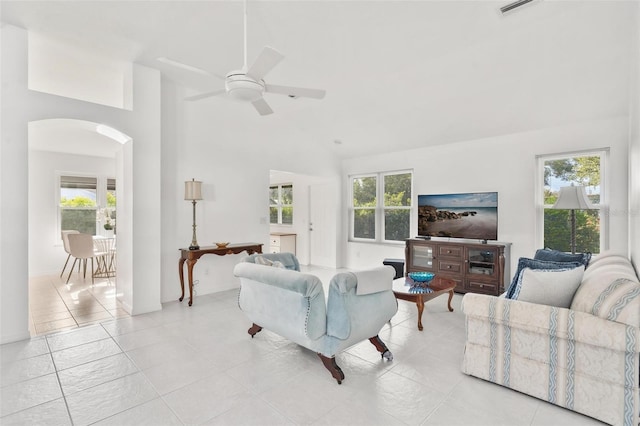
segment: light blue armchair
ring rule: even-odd
[[[297,259],[291,253],[251,255],[235,266],[234,273],[240,280],[239,307],[254,324],[248,331],[252,337],[264,328],[269,330],[317,353],[324,365],[340,385],[345,376],[335,360],[335,355],[347,348],[366,339],[370,341],[381,354],[382,358],[391,361],[394,357],[378,336],[379,330],[397,313],[397,302],[391,288],[395,272],[392,266],[383,266],[359,272],[345,272],[336,274],[329,283],[328,298],[326,303],[322,282],[316,276],[300,272]],[[256,264],[256,256],[264,256],[259,260],[278,261],[286,267],[281,268]]]

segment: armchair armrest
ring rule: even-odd
[[[389,266],[382,266],[357,273],[347,272],[336,274],[330,282],[327,307],[327,334],[342,340],[350,339],[356,336],[361,336],[360,340],[375,336],[382,326],[393,317],[397,311],[397,302],[391,289],[395,270]],[[364,294],[358,294],[357,287],[361,285],[366,285],[362,280],[370,276],[381,282],[375,284],[375,291]]]

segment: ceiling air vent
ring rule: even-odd
[[[504,14],[515,9],[533,1],[534,0],[519,0],[504,6],[500,8],[500,11]]]

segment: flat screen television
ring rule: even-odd
[[[418,237],[443,237],[488,240],[497,240],[498,220],[498,192],[478,192],[472,193],[418,195]]]

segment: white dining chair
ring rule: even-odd
[[[92,285],[94,282],[94,258],[96,254],[94,247],[93,236],[89,234],[77,233],[79,234],[68,234],[70,254],[75,258],[66,282],[68,283],[76,263],[79,260],[84,263],[84,273],[83,277],[86,279],[87,260],[91,258],[91,273]]]
[[[63,275],[71,255],[69,248],[69,244],[68,235],[71,234],[76,234],[80,233],[79,231],[75,230],[63,230],[62,232],[61,230],[61,235],[64,249],[68,256],[66,260],[62,271],[60,275],[61,278]]]

